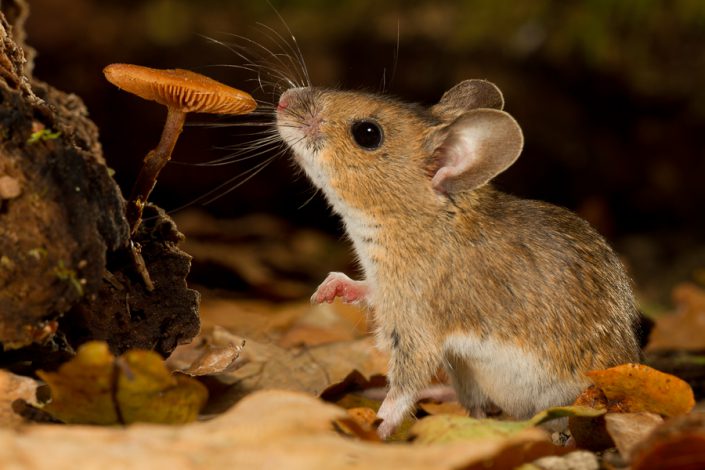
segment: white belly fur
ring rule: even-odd
[[[482,406],[480,397],[484,395],[508,414],[518,419],[525,419],[540,411],[549,407],[570,404],[589,383],[587,378],[579,375],[569,380],[559,379],[542,362],[548,362],[537,356],[518,347],[490,339],[482,339],[473,335],[454,335],[447,338],[444,344],[445,362],[446,368],[453,381],[461,403],[469,409]]]

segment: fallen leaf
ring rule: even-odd
[[[538,413],[529,420],[528,421],[531,425],[536,426],[547,422],[556,419],[567,417],[595,418],[604,415],[606,411],[601,409],[597,409],[593,407],[576,405],[570,406],[561,406],[549,408]]]
[[[410,435],[416,444],[445,443],[495,437],[506,437],[514,435],[530,427],[526,421],[502,421],[491,419],[477,419],[469,417],[450,415],[436,415],[423,418],[413,425],[410,431]]]
[[[598,388],[602,390],[608,400],[622,403],[627,411],[634,413],[644,411],[659,414],[665,416],[676,416],[688,413],[695,405],[693,391],[687,383],[676,377],[656,370],[647,366],[639,364],[626,364],[604,370],[587,372],[588,376]]]
[[[282,337],[278,343],[281,347],[288,348],[302,346],[315,346],[334,342],[347,341],[353,339],[353,334],[349,329],[339,328],[325,328],[309,325],[299,325],[290,330]]]
[[[691,413],[691,414],[670,419],[653,429],[649,436],[636,445],[632,451],[632,470],[654,470],[658,469],[681,470],[699,470],[705,468],[705,413]]]
[[[607,432],[604,417],[602,416],[594,417],[581,417],[575,416],[568,419],[570,432],[579,448],[586,449],[593,451],[600,451],[614,446],[612,439]],[[619,412],[624,411],[623,403],[617,402],[613,402],[609,403],[602,390],[592,385],[577,397],[573,405],[578,406],[590,407],[596,410],[601,411],[603,415],[608,412]]]
[[[279,345],[286,348],[298,346],[314,346],[334,342],[352,340],[366,335],[366,316],[362,308],[345,304],[337,299],[334,303],[317,305],[298,318],[279,340]]]
[[[268,344],[248,340],[247,345],[242,355],[245,364],[236,370],[214,375],[219,382],[229,387],[218,396],[212,397],[208,407],[213,412],[223,411],[253,391],[265,389],[282,389],[306,392],[317,396],[331,384],[341,381],[353,370],[358,370],[367,375],[382,374],[386,372],[388,357],[375,348],[373,338],[367,337],[359,340],[325,344],[319,346],[288,350],[274,344]]]
[[[626,462],[631,461],[632,451],[637,444],[646,438],[653,429],[663,422],[663,418],[659,415],[651,413],[642,412],[640,413],[610,413],[605,416],[606,429],[620,453]]]
[[[332,421],[346,416],[346,411],[304,394],[271,390],[254,393],[216,419],[176,427],[150,424],[137,424],[122,428],[104,428],[80,425],[68,427],[37,425],[25,428],[20,432],[0,429],[0,460],[6,468],[42,469],[101,468],[131,468],[140,469],[161,468],[180,469],[234,468],[253,469],[284,468],[291,470],[328,469],[359,470],[373,468],[403,468],[407,470],[438,469],[481,469],[493,465],[497,468],[512,468],[540,457],[562,452],[546,440],[546,433],[532,428],[509,438],[494,438],[444,445],[383,445],[350,439],[333,432]]]
[[[251,340],[266,342],[277,338],[312,307],[309,302],[301,302],[282,305],[261,301],[213,298],[204,294],[199,310],[202,322],[202,331],[207,331],[216,326],[221,327],[235,335]]]
[[[190,422],[196,419],[200,410],[206,403],[208,396],[206,388],[199,382],[189,377],[179,374],[172,374],[165,366],[162,358],[156,352],[144,350],[130,350],[116,360],[120,370],[115,397],[124,423],[143,422],[177,424]]]
[[[160,355],[152,351],[132,350],[117,359],[112,356],[106,343],[95,341],[82,345],[74,358],[60,366],[57,372],[38,371],[38,375],[50,386],[52,398],[42,409],[67,424],[82,423],[102,425],[143,421],[147,422],[182,423],[194,420],[207,398],[207,390],[200,383],[185,376],[171,374],[166,368]]]
[[[13,410],[13,403],[17,400],[22,400],[33,405],[37,405],[36,392],[39,382],[31,378],[17,375],[5,370],[0,370],[0,428],[13,427],[17,427],[26,421]]]
[[[685,283],[675,287],[672,294],[673,300],[677,310],[671,314],[665,314],[655,319],[655,326],[651,333],[647,347],[647,351],[664,350],[683,350],[700,351],[705,350],[705,290],[693,284]]]
[[[687,383],[676,377],[656,370],[644,365],[627,364],[604,370],[586,373],[595,384],[584,391],[575,401],[574,405],[587,406],[610,413],[630,413],[649,412],[667,416],[687,413],[694,407],[694,398],[692,390]],[[570,417],[569,428],[579,448],[597,451],[611,447],[615,444],[607,431],[604,418]]]
[[[96,341],[87,343],[80,347],[75,357],[60,366],[57,372],[38,371],[37,375],[48,384],[51,390],[52,400],[42,408],[56,418],[68,424],[77,423],[83,423],[105,425],[118,423],[119,419],[113,395],[115,378],[114,369],[114,359],[106,343]]]
[[[530,464],[522,466],[517,470],[528,470],[532,469],[541,470],[599,470],[600,465],[596,455],[591,452],[577,450],[561,456],[547,456],[536,460]]]
[[[195,376],[213,375],[233,370],[242,365],[245,361],[238,361],[247,341],[230,333],[220,326],[215,326],[208,334],[202,334],[188,345],[178,348],[166,361],[168,366],[172,369],[188,375]]]
[[[366,441],[377,442],[381,441],[377,433],[375,424],[379,420],[374,409],[366,407],[354,407],[346,410],[348,415],[346,418],[340,418],[334,421],[337,428],[344,434],[356,437]]]
[[[365,407],[359,407],[346,410],[349,416],[358,423],[362,425],[373,425],[378,419],[375,410]]]
[[[509,436],[551,420],[572,416],[593,417],[602,415],[605,411],[583,406],[565,406],[550,408],[538,413],[529,420],[521,421],[514,421],[490,419],[478,419],[466,416],[448,415],[436,415],[423,418],[416,423],[410,430],[411,435],[418,443],[450,442],[489,437]]]
[[[382,375],[372,375],[369,380],[355,368],[341,380],[328,386],[319,396],[325,401],[336,403],[345,396],[351,393],[360,392],[372,388],[386,388],[387,382],[386,377]]]

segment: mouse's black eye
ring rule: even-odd
[[[382,128],[375,121],[362,120],[364,121],[357,121],[352,124],[350,129],[353,138],[357,145],[367,150],[373,150],[377,148],[381,145],[383,138]]]

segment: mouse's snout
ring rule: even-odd
[[[316,105],[316,95],[313,89],[306,87],[292,88],[284,92],[280,97],[277,106],[277,122],[281,133],[285,141],[290,142],[298,141],[302,138],[309,142],[317,140],[320,136],[320,128],[321,120],[319,109]]]
[[[285,91],[280,97],[277,106],[277,111],[280,112],[290,108],[290,106],[294,105],[298,102],[304,101],[309,93],[310,89],[308,88],[292,88]]]
[[[289,101],[285,97],[286,93],[285,93],[283,94],[282,94],[277,105],[277,111],[284,111],[289,105]]]
[[[319,148],[322,137],[321,126],[322,121],[320,108],[317,98],[318,94],[314,89],[305,87],[292,88],[282,93],[276,107],[276,121],[278,130],[283,141],[291,147],[297,159],[309,154],[315,148]]]

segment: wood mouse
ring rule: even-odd
[[[278,131],[297,162],[343,220],[365,276],[357,282],[340,273],[331,273],[312,297],[312,302],[332,302],[337,295],[347,302],[362,302],[372,310],[378,346],[390,350],[389,391],[377,415],[383,420],[378,431],[386,438],[412,409],[419,391],[429,384],[440,365],[445,368],[461,402],[474,417],[483,417],[491,402],[516,419],[524,419],[547,407],[570,404],[590,382],[583,373],[639,360],[639,350],[635,332],[638,315],[630,281],[620,260],[604,240],[588,223],[568,210],[544,202],[521,199],[498,191],[488,182],[516,161],[523,147],[523,134],[517,122],[503,110],[504,99],[499,89],[487,80],[466,80],[447,91],[436,105],[426,108],[379,95],[310,87],[292,88],[281,94],[276,113]]]

